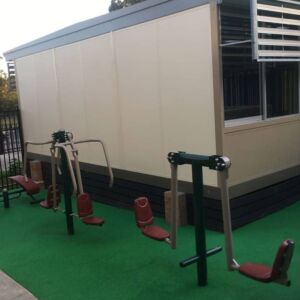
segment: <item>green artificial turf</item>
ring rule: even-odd
[[[300,239],[300,202],[279,212],[234,231],[235,258],[240,262],[250,261],[271,264],[281,240],[292,237],[297,243],[289,275],[293,285],[289,288],[276,284],[263,284],[244,277],[235,272],[227,272],[224,251],[208,258],[208,284],[205,288],[197,286],[196,269],[195,264],[184,269],[179,267],[179,261],[195,254],[194,229],[191,225],[179,228],[178,249],[173,251],[167,244],[154,241],[143,236],[136,227],[133,212],[95,203],[94,206],[95,214],[105,218],[104,227],[95,227],[82,224],[78,219],[74,219],[75,236],[66,235],[65,215],[40,208],[38,205],[30,205],[28,197],[24,196],[12,201],[10,210],[0,207],[0,268],[41,300],[48,299],[89,299],[133,299],[145,300],[160,299],[194,299],[251,300],[270,299],[275,300],[300,299],[300,277],[299,260],[300,248],[297,244]],[[219,233],[207,231],[207,247],[211,248],[218,245],[224,246],[224,236]],[[161,219],[156,219],[157,223],[168,228]]]

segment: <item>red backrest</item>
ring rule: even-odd
[[[282,273],[286,273],[290,263],[293,253],[294,246],[294,242],[290,240],[287,240],[283,241],[278,250],[272,268],[271,279],[275,279],[280,277]]]
[[[78,216],[81,217],[85,217],[89,215],[92,215],[93,213],[92,201],[89,194],[85,193],[81,193],[77,198],[77,206]]]
[[[134,207],[136,223],[138,227],[143,227],[152,224],[154,219],[152,212],[152,210],[150,206],[148,198],[144,197],[140,197],[140,198],[135,199],[134,203]]]

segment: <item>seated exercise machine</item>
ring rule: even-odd
[[[223,219],[224,227],[226,250],[228,270],[238,270],[240,274],[247,276],[249,278],[266,283],[273,282],[289,286],[291,281],[288,279],[287,272],[292,258],[294,247],[294,242],[288,239],[282,242],[278,250],[274,261],[272,267],[253,263],[247,263],[239,265],[233,257],[231,219],[229,197],[227,184],[228,172],[231,162],[227,157],[214,155],[215,156],[205,156],[190,154],[183,152],[176,153],[172,152],[167,156],[171,166],[171,192],[172,196],[171,213],[171,217],[172,229],[170,233],[157,226],[153,225],[154,220],[149,202],[146,197],[141,197],[135,200],[134,204],[135,216],[137,225],[141,230],[144,235],[155,240],[168,242],[174,250],[176,248],[177,212],[178,185],[177,172],[177,165],[192,164],[193,192],[194,214],[196,249],[196,255],[185,260],[180,263],[180,267],[186,267],[197,262],[197,271],[198,285],[203,286],[207,285],[207,263],[206,258],[222,250],[222,247],[216,247],[210,250],[206,250],[205,225],[204,216],[203,193],[203,177],[202,168],[207,167],[210,169],[218,171],[219,182],[221,182]]]
[[[178,165],[188,164],[192,166],[193,186],[194,219],[195,229],[196,255],[185,260],[180,263],[180,267],[186,267],[196,262],[197,264],[198,285],[203,286],[207,284],[207,257],[208,257],[219,252],[223,249],[219,246],[208,250],[206,248],[205,225],[204,213],[203,194],[203,173],[202,168],[207,167],[210,169],[218,171],[222,171],[230,166],[230,161],[228,158],[216,155],[212,156],[205,156],[189,154],[182,152],[172,152],[168,154],[168,158],[171,169],[171,192],[172,196],[171,211],[171,232],[169,234],[162,229],[152,225],[153,219],[151,209],[149,209],[149,202],[142,197],[135,200],[135,210],[136,222],[142,233],[146,236],[156,240],[165,241],[169,243],[173,249],[176,249],[177,237],[177,212],[178,190]]]
[[[219,175],[219,182],[221,183],[222,197],[222,206],[225,240],[226,248],[227,266],[229,270],[237,270],[241,274],[257,281],[265,283],[269,283],[273,282],[287,286],[291,286],[291,282],[288,278],[288,271],[293,255],[295,244],[293,240],[289,239],[284,240],[280,245],[277,252],[272,266],[268,266],[250,262],[239,265],[233,255],[233,240],[232,233],[231,214],[230,205],[227,182],[228,178],[228,171],[226,171]]]
[[[28,145],[50,145],[51,162],[52,184],[48,187],[47,199],[46,199],[40,203],[41,207],[49,209],[52,208],[55,212],[62,211],[66,217],[67,231],[70,235],[74,234],[74,230],[73,217],[78,217],[84,224],[91,225],[103,225],[104,221],[103,219],[93,215],[93,210],[92,201],[90,195],[84,192],[83,187],[79,162],[78,155],[79,151],[76,147],[77,144],[90,143],[96,143],[101,145],[103,150],[110,178],[109,186],[112,187],[113,183],[113,174],[105,144],[101,140],[93,139],[74,141],[72,134],[63,130],[55,132],[52,136],[52,140],[47,142],[34,142],[26,141],[24,149],[24,177],[23,181],[28,185],[30,181],[26,174],[27,156],[27,151]],[[63,181],[64,202],[65,206],[63,210],[59,208],[60,194],[57,183],[56,174],[56,168]],[[72,202],[72,195],[76,197],[77,210],[77,214],[73,213]],[[74,171],[72,162],[69,153],[70,151],[73,157],[75,172]]]
[[[25,178],[25,176],[21,175],[15,175],[17,176],[12,176],[8,178],[20,186],[26,194],[32,198],[31,204],[38,203],[40,202],[33,197],[33,195],[38,194],[40,191],[40,186],[32,180],[29,178]]]
[[[24,147],[24,158],[23,175],[10,176],[9,179],[13,182],[17,184],[22,190],[24,192],[32,199],[31,204],[39,203],[43,200],[39,200],[35,199],[34,195],[38,194],[40,191],[40,186],[35,182],[27,176],[26,172],[27,162],[27,150],[28,144],[39,145],[46,145],[52,142],[41,143],[37,143],[25,142]],[[4,207],[9,207],[9,199],[8,194],[4,196],[7,203],[8,204]]]

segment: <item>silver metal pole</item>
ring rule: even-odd
[[[268,112],[267,111],[267,100],[266,81],[266,63],[264,62],[260,62],[259,65],[259,70],[260,90],[260,94],[262,110],[262,119],[265,120],[267,119]]]
[[[75,166],[76,176],[79,188],[79,194],[82,194],[84,192],[80,168],[78,157],[78,151],[75,147],[73,148],[72,146],[72,153],[74,158]]]
[[[220,185],[221,193],[222,207],[223,219],[223,223],[225,239],[226,252],[227,262],[228,269],[231,270],[235,269],[236,264],[233,256],[233,247],[232,226],[231,221],[230,200],[228,190],[227,180],[228,178],[228,169],[224,169],[223,171],[218,172],[218,180]]]
[[[23,170],[23,174],[26,182],[27,180],[28,182],[27,169],[27,159],[28,147],[29,143],[31,145],[45,145],[53,143],[51,142],[53,141],[41,142],[36,142],[26,141],[24,144],[24,155]]]
[[[257,0],[251,0],[250,2],[251,18],[252,36],[252,58],[255,60],[259,59],[258,58],[258,33],[257,14]]]
[[[171,247],[172,249],[176,249],[177,241],[177,213],[178,193],[178,166],[174,164],[170,164],[171,168],[171,231],[170,235],[171,243]]]
[[[78,150],[75,146],[73,139],[73,135],[69,133],[68,132],[68,137],[69,139],[68,146],[69,144],[72,150],[73,158],[74,158],[75,168],[76,176],[79,188],[79,194],[81,194],[84,192],[83,189],[82,179],[81,174],[79,162],[78,155]]]

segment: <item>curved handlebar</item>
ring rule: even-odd
[[[27,149],[28,145],[39,145],[39,146],[43,145],[52,144],[52,147],[50,148],[51,156],[52,173],[55,173],[55,166],[54,168],[55,162],[55,155],[53,150],[56,148],[61,148],[65,152],[72,181],[73,187],[73,194],[76,195],[78,188],[74,172],[72,165],[66,146],[71,146],[73,155],[74,156],[76,172],[78,176],[79,180],[79,185],[80,193],[84,192],[81,180],[79,163],[78,158],[78,150],[74,146],[75,144],[90,143],[97,143],[101,145],[103,150],[107,166],[110,179],[109,185],[110,189],[113,186],[114,178],[106,146],[104,142],[99,139],[88,139],[77,141],[73,141],[73,137],[70,135],[70,141],[63,143],[55,143],[55,141],[39,142],[26,141],[24,144],[24,163],[23,170],[24,176],[26,181],[28,181],[27,172],[26,167],[27,169]],[[56,183],[56,179],[54,174],[52,178],[53,183]]]
[[[106,146],[104,142],[99,139],[87,139],[85,140],[76,141],[72,142],[75,144],[90,143],[98,143],[102,145],[102,147],[104,154],[108,170],[110,179],[109,185],[110,189],[113,185],[114,179],[113,172],[111,167],[109,158]],[[68,144],[67,142],[66,145]]]
[[[27,148],[29,144],[32,145],[43,145],[52,144],[53,142],[54,141],[40,142],[36,142],[26,141],[24,144],[24,155],[23,170],[23,174],[26,182],[27,180],[28,182],[27,169]]]

